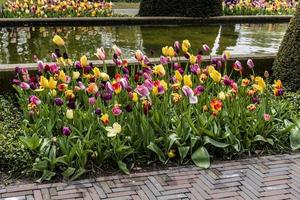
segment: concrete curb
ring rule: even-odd
[[[285,16],[224,16],[205,18],[179,17],[91,17],[69,18],[0,18],[0,26],[59,26],[77,26],[82,25],[86,26],[99,25],[175,25],[179,24],[183,25],[200,24],[215,24],[250,23],[285,23],[289,22],[292,16],[290,14]]]

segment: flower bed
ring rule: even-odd
[[[20,1],[19,0],[15,1],[7,1],[4,6],[2,13],[2,17],[11,18],[16,18],[20,17],[27,18],[36,17],[40,18],[57,17],[106,17],[112,15],[112,3],[110,2],[108,3],[103,0],[98,2],[83,0],[85,1],[75,0],[24,0]]]
[[[294,14],[294,13],[296,9],[296,3],[298,3],[294,0],[274,0],[276,1],[270,0],[224,0],[223,6],[224,14],[227,15],[287,15]]]
[[[75,179],[94,167],[109,168],[116,166],[125,173],[129,173],[129,169],[139,164],[149,164],[158,160],[164,164],[171,162],[185,163],[191,160],[199,167],[207,168],[210,164],[210,157],[230,158],[244,154],[281,152],[299,148],[299,127],[293,105],[283,98],[284,90],[280,80],[276,80],[272,86],[269,81],[269,74],[265,72],[265,78],[254,74],[254,63],[249,58],[246,68],[237,60],[232,67],[227,66],[226,61],[230,56],[228,52],[224,52],[222,59],[213,59],[210,66],[202,66],[202,56],[211,50],[204,44],[197,55],[193,55],[190,41],[175,42],[174,47],[162,47],[161,65],[150,64],[148,57],[139,50],[135,52],[135,57],[140,64],[136,66],[129,66],[119,47],[113,46],[115,67],[114,72],[108,72],[104,61],[106,54],[102,48],[97,49],[96,55],[104,64],[100,66],[93,66],[84,54],[79,61],[72,62],[68,57],[63,39],[57,35],[52,39],[58,47],[51,56],[58,62],[50,66],[38,61],[38,74],[30,76],[26,68],[16,69],[17,78],[13,80],[25,119],[22,125],[26,133],[20,140],[30,151],[35,160],[32,170],[42,175],[40,181],[50,179],[54,176],[60,174],[67,178]],[[177,59],[181,54],[187,58],[186,62],[180,64]],[[252,75],[246,78],[245,68],[252,71]]]

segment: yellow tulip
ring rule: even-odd
[[[110,77],[109,76],[107,73],[101,72],[103,73],[100,73],[101,80],[102,78],[104,81],[108,81]]]
[[[43,88],[48,88],[49,86],[49,84],[48,79],[43,76],[41,76],[40,79],[40,86]]]
[[[67,80],[67,78],[64,72],[64,71],[61,70],[59,73],[58,79],[64,82],[68,81]]]
[[[213,69],[209,74],[212,79],[216,82],[220,82],[221,80],[221,75],[217,70]]]
[[[195,64],[197,60],[197,57],[193,55],[190,55],[189,61],[191,64]]]
[[[53,39],[53,42],[58,46],[64,46],[65,44],[64,40],[58,35],[55,35]]]
[[[67,119],[73,119],[74,117],[74,113],[72,109],[67,109],[66,114]]]
[[[266,86],[265,82],[263,78],[258,76],[259,77],[255,77],[254,82],[255,80],[255,85],[254,83],[253,88],[261,92],[263,92],[263,91],[266,87]]]
[[[175,77],[177,81],[181,82],[182,81],[182,77],[181,73],[177,70],[175,72]]]
[[[132,100],[133,102],[137,102],[138,100],[138,95],[135,91],[133,94],[132,92]]]
[[[164,56],[168,56],[168,46],[166,46],[162,48],[162,53]]]
[[[50,77],[49,82],[49,88],[52,90],[56,88],[57,83],[58,82],[54,80],[53,77]]]
[[[161,80],[160,83],[161,87],[162,85],[165,91],[168,89],[168,84],[163,80]]]
[[[99,68],[95,67],[93,70],[94,75],[97,79],[98,78],[101,76],[101,72],[100,72]]]
[[[166,73],[164,68],[162,64],[158,65],[157,65],[153,67],[153,73],[159,75],[161,77],[165,76]]]
[[[80,63],[82,67],[84,67],[88,66],[88,60],[86,56],[85,55],[80,58]]]
[[[183,79],[184,81],[184,85],[185,85],[191,88],[192,86],[192,84],[191,75],[184,75]]]
[[[175,56],[175,52],[173,48],[174,47],[169,47],[168,50],[168,56],[172,58],[173,57]]]
[[[73,73],[72,78],[73,80],[77,80],[80,76],[80,72],[76,71],[74,72]]]

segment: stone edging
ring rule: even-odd
[[[94,17],[54,18],[0,18],[0,26],[63,26],[76,26],[83,25],[81,26],[102,25],[170,25],[179,24],[183,25],[200,24],[213,24],[236,23],[285,23],[289,22],[292,16],[291,15],[279,16],[271,16],[263,15],[261,16],[224,16],[205,18],[179,17]]]

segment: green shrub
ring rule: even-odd
[[[274,73],[274,77],[277,79],[281,79],[288,90],[295,91],[300,89],[300,5],[299,3],[295,16],[291,20],[288,28],[281,45],[276,59],[273,67]]]
[[[21,128],[21,123],[23,118],[21,113],[16,106],[12,103],[18,101],[11,96],[5,95],[0,95],[0,171],[3,171],[7,173],[12,172],[21,172],[26,166],[30,165],[30,157],[28,152],[20,142],[18,137],[24,134]],[[13,174],[17,175],[16,173]]]
[[[174,0],[142,0],[140,6],[139,16],[175,16],[198,17],[204,17],[217,16],[222,15],[222,4],[221,0],[209,0],[211,1],[203,0],[180,0],[182,1]]]

